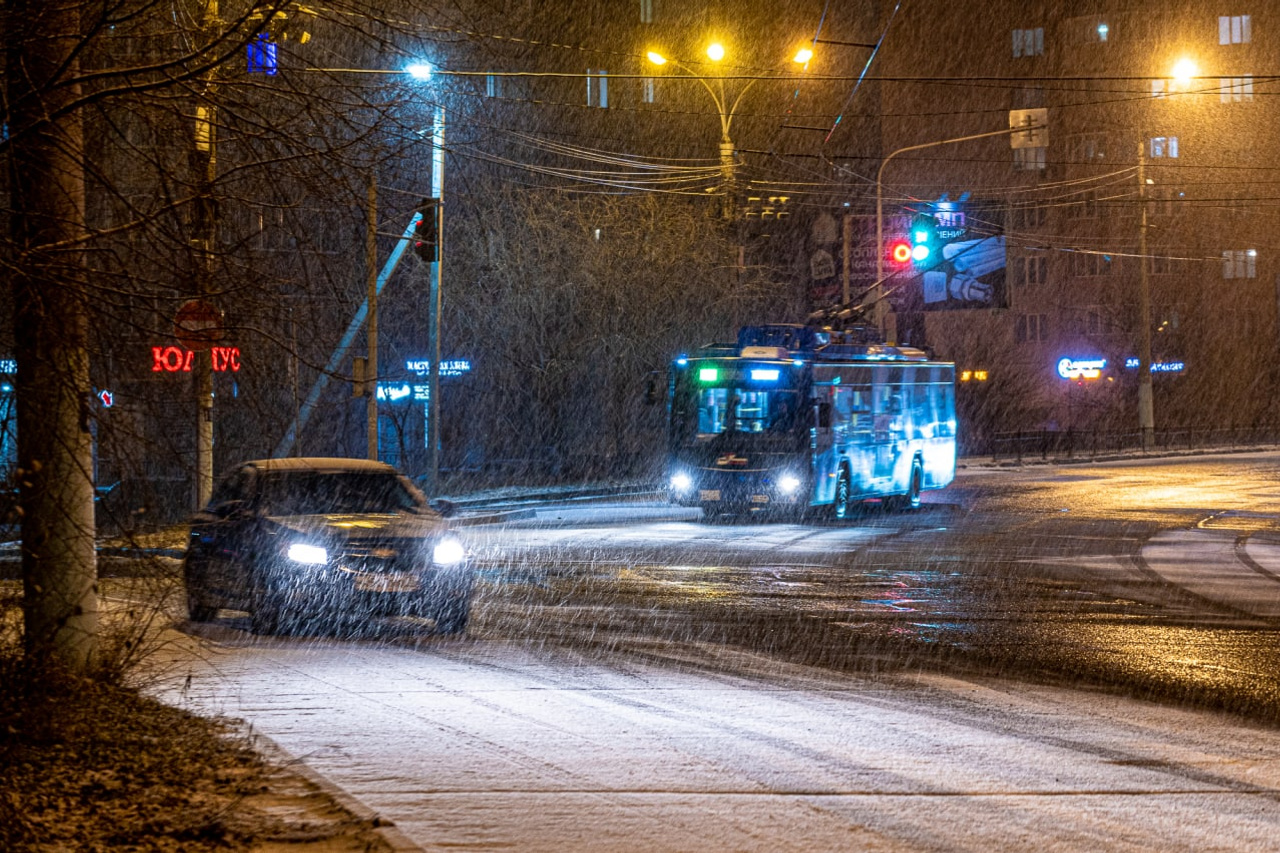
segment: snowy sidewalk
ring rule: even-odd
[[[677,659],[691,650],[655,647],[648,659],[589,660],[570,652],[483,641],[428,641],[415,648],[307,639],[263,641],[226,628],[179,640],[166,699],[197,711],[238,716],[397,827],[424,850],[602,851],[1027,850],[1189,851],[1273,849],[1280,832],[1280,740],[1273,731],[1217,716],[1152,705],[1098,693],[932,677],[871,683],[719,649],[703,649],[697,661]]]

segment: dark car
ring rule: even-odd
[[[221,607],[249,612],[255,633],[277,633],[307,622],[391,615],[412,615],[432,618],[439,633],[463,633],[468,621],[473,577],[464,548],[441,514],[406,477],[389,465],[368,460],[335,458],[289,458],[246,462],[218,484],[207,507],[193,516],[184,566],[190,620],[197,622],[213,621]]]

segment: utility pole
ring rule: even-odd
[[[1139,319],[1140,327],[1139,350],[1138,417],[1143,451],[1154,450],[1154,415],[1151,361],[1152,357],[1152,331],[1149,262],[1147,255],[1148,210],[1145,169],[1146,152],[1144,139],[1139,139],[1138,150],[1138,175],[1140,212],[1139,247],[1140,279],[1139,284],[1140,302]]]

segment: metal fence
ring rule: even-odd
[[[1108,430],[1022,431],[995,434],[982,441],[963,447],[962,454],[972,458],[990,457],[993,462],[1053,461],[1086,460],[1119,454],[1144,453],[1141,431],[1134,430]],[[1161,453],[1208,450],[1234,450],[1280,446],[1280,425],[1267,426],[1207,429],[1159,429],[1155,431],[1152,452]]]

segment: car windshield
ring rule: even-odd
[[[337,472],[292,471],[271,474],[262,478],[260,497],[265,513],[271,515],[345,514],[387,514],[411,510],[421,506],[421,502],[400,476],[393,473],[373,472]]]

